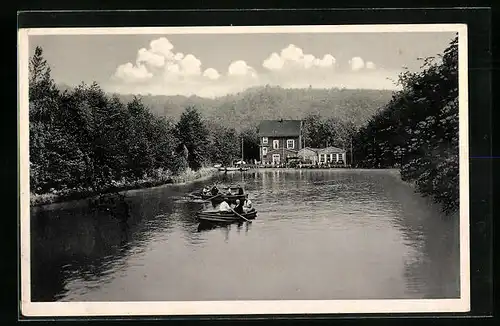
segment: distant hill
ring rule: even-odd
[[[193,106],[199,109],[207,119],[222,122],[227,125],[231,125],[238,129],[256,125],[260,120],[269,119],[300,119],[311,113],[317,113],[325,117],[336,117],[345,121],[352,121],[358,126],[363,124],[381,108],[390,101],[393,91],[383,90],[345,89],[287,89],[271,86],[249,88],[242,92],[213,99],[199,97],[146,95],[141,96],[143,103],[149,107],[152,113],[161,116],[170,117],[177,120],[187,106]],[[124,102],[130,102],[134,95],[115,94]]]

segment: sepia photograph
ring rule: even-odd
[[[467,26],[456,24],[380,25],[110,28],[36,28],[19,30],[19,86],[21,214],[21,311],[24,316],[189,315],[325,313],[460,312],[469,311],[469,239],[467,55]]]

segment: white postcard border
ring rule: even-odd
[[[52,317],[61,316],[134,316],[157,315],[205,315],[314,314],[347,313],[379,313],[466,312],[470,310],[469,193],[468,142],[468,87],[467,24],[391,24],[385,25],[292,26],[248,26],[172,27],[104,28],[39,28],[19,29],[18,36],[19,138],[19,146],[20,234],[21,313],[25,316]],[[459,120],[460,200],[460,299],[404,300],[319,300],[303,301],[299,300],[261,301],[214,301],[158,302],[55,302],[45,303],[31,302],[30,265],[30,210],[29,171],[28,72],[29,53],[28,38],[33,35],[94,35],[111,34],[115,35],[148,34],[214,34],[265,33],[379,33],[382,32],[459,32]]]

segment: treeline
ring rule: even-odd
[[[321,148],[333,146],[350,151],[351,140],[352,140],[357,130],[355,123],[351,121],[347,121],[332,117],[329,118],[323,117],[318,114],[309,114],[303,119],[304,137],[304,144],[306,147]]]
[[[359,167],[376,168],[399,167],[403,180],[414,182],[419,192],[426,196],[431,196],[436,201],[442,203],[445,211],[451,213],[459,207],[459,180],[458,111],[458,38],[456,37],[438,58],[425,58],[420,72],[412,72],[406,71],[400,75],[399,80],[402,89],[394,94],[391,101],[363,127],[359,131],[354,139],[355,161]]]
[[[223,122],[232,125],[239,131],[256,126],[261,120],[288,119],[304,119],[309,115],[318,115],[325,118],[334,118],[341,121],[351,121],[358,127],[366,123],[368,119],[377,113],[379,109],[391,99],[392,91],[388,90],[344,89],[287,89],[276,86],[261,86],[248,89],[242,92],[213,99],[194,96],[178,96],[146,95],[142,96],[143,101],[151,110],[154,114],[178,119],[186,107],[191,106],[203,108],[202,113],[205,119],[219,123]],[[123,102],[132,101],[133,95],[118,95]]]
[[[30,184],[32,194],[84,192],[98,193],[126,185],[148,181],[161,181],[166,182],[188,171],[196,171],[213,163],[229,164],[241,156],[241,136],[249,152],[255,151],[256,135],[254,130],[245,130],[240,134],[231,126],[225,126],[205,121],[195,108],[187,107],[177,121],[154,115],[142,102],[140,98],[134,97],[129,103],[123,103],[117,96],[109,96],[95,83],[91,85],[82,84],[77,87],[63,91],[58,90],[51,77],[50,68],[43,56],[43,50],[38,46],[30,60],[29,74]]]

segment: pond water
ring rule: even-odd
[[[84,200],[31,208],[31,263],[32,301],[138,301],[229,300],[267,300],[449,298],[459,298],[459,227],[458,216],[445,217],[438,207],[419,195],[392,170],[280,170],[276,169],[220,174],[211,179],[186,185],[171,185],[127,192],[125,202],[114,213],[92,210]],[[194,214],[201,209],[209,208],[209,204],[191,200],[185,195],[215,181],[242,184],[258,212],[257,218],[251,223],[246,222],[222,227],[200,228]],[[129,216],[126,223],[120,222],[121,214]]]

